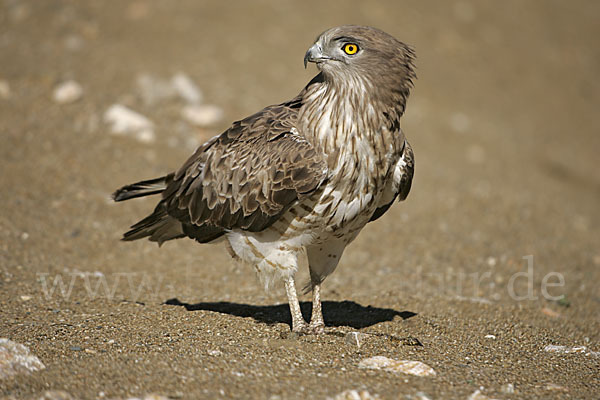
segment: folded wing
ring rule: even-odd
[[[372,216],[369,222],[377,220],[380,216],[381,217],[391,206],[397,197],[399,202],[405,200],[409,193],[411,188],[414,171],[414,155],[410,144],[405,140],[402,151],[402,155],[394,168],[393,177],[386,189],[379,205]]]
[[[243,120],[235,122],[227,131],[203,144],[176,173],[166,176],[166,188],[162,193],[162,199],[152,214],[137,224],[124,236],[124,240],[133,240],[149,236],[151,240],[161,242],[186,235],[202,242],[214,240],[229,230],[237,229],[260,232],[275,222],[292,204],[313,192],[322,184],[326,173],[326,163],[313,147],[295,128],[299,99],[290,102],[265,108],[260,112]]]

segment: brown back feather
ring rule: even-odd
[[[236,228],[252,231],[261,231],[276,221],[291,204],[317,189],[324,180],[327,165],[314,148],[295,128],[300,98],[300,96],[289,102],[265,108],[260,112],[233,124],[231,128],[201,146],[176,173],[163,194],[163,200],[168,214],[183,223],[185,233],[196,238],[206,229],[230,230]]]

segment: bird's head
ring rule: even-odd
[[[402,88],[408,91],[415,76],[413,63],[414,59],[414,53],[412,49],[392,36],[376,28],[361,26],[346,25],[329,29],[320,35],[306,53],[304,59],[305,68],[308,62],[315,63],[326,79],[341,84],[354,81],[358,78],[368,83],[372,86],[386,85],[391,90]]]

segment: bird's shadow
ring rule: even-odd
[[[392,321],[397,315],[404,320],[413,317],[416,313],[408,311],[399,311],[389,308],[382,308],[370,306],[364,306],[352,301],[323,301],[323,315],[326,326],[334,327],[347,326],[358,329],[372,326],[382,322]],[[283,323],[291,325],[291,316],[288,304],[282,304],[262,306],[228,302],[203,302],[194,304],[184,303],[175,298],[167,300],[164,304],[168,305],[183,306],[189,311],[198,311],[202,310],[222,313],[242,317],[250,317],[257,321],[268,324]],[[309,320],[313,304],[309,302],[300,302],[301,310],[305,319]]]

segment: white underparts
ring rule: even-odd
[[[403,140],[400,132],[390,132],[373,105],[360,96],[366,88],[359,78],[351,93],[336,93],[325,84],[317,86],[308,93],[303,107],[299,114],[298,127],[293,129],[293,134],[304,136],[327,160],[328,166],[326,183],[311,195],[304,198],[285,212],[279,220],[262,232],[235,230],[228,232],[227,236],[232,252],[244,262],[254,267],[262,283],[268,288],[274,280],[287,279],[295,274],[298,267],[298,257],[307,253],[313,285],[321,282],[335,270],[346,247],[369,221],[376,208],[391,201],[397,191],[403,169],[400,165]],[[363,107],[357,113],[356,107]]]

